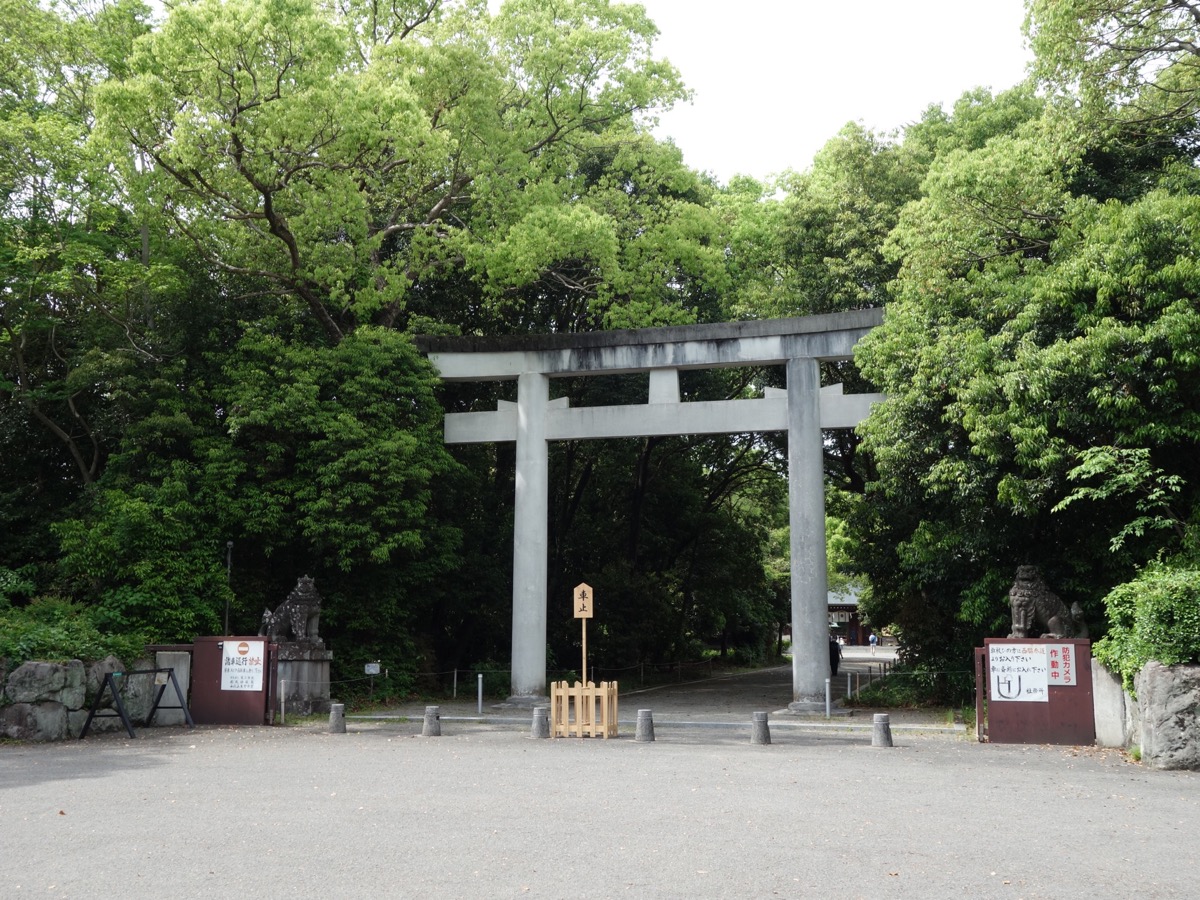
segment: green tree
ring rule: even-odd
[[[960,146],[935,156],[920,199],[903,210],[889,250],[901,262],[885,324],[863,343],[859,362],[890,398],[864,428],[865,442],[879,475],[856,523],[874,589],[867,611],[873,619],[899,623],[913,655],[963,668],[969,643],[1005,627],[1004,591],[1018,562],[1038,563],[1063,595],[1081,601],[1095,630],[1103,630],[1103,595],[1158,551],[1177,552],[1184,530],[1146,529],[1134,496],[1111,485],[1090,492],[1088,508],[1062,502],[1098,446],[1148,453],[1161,482],[1179,487],[1180,518],[1189,519],[1196,474],[1187,447],[1194,445],[1196,422],[1184,398],[1194,390],[1196,297],[1192,197],[1166,187],[1189,183],[1185,147],[1126,130],[1119,156],[1107,155],[1109,135],[1062,143],[1055,118],[1026,121],[972,149]]]
[[[776,315],[817,314],[883,305],[887,298],[887,285],[895,275],[896,263],[883,255],[882,247],[906,203],[916,198],[924,170],[904,147],[884,140],[855,124],[847,125],[817,153],[811,171],[786,177],[781,184],[787,193],[781,208],[782,256],[791,276],[776,297],[776,304],[765,309]]]
[[[1147,663],[1153,660],[1165,665],[1194,664],[1200,661],[1200,569],[1185,559],[1177,559],[1168,564],[1155,563],[1147,567],[1132,580],[1114,588],[1104,599],[1111,621],[1111,630],[1095,647],[1096,656],[1121,677],[1127,691],[1136,694],[1136,676]]]
[[[148,299],[179,284],[172,268],[149,261],[148,250],[156,238],[131,217],[106,161],[86,141],[94,125],[95,85],[121,70],[135,38],[146,30],[147,8],[136,2],[44,6],[23,0],[8,0],[0,6],[6,37],[0,50],[0,423],[0,520],[8,537],[0,546],[0,559],[15,567],[35,566],[38,590],[46,589],[53,577],[55,546],[48,527],[87,487],[96,484],[136,405],[136,395],[114,393],[115,385],[131,371],[156,364],[162,350],[151,333]]]
[[[223,378],[183,396],[164,387],[151,411],[131,429],[81,514],[56,525],[64,554],[61,570],[81,594],[106,613],[108,625],[141,629],[161,640],[183,640],[216,629],[231,598],[224,558],[225,541],[233,540],[239,557],[233,625],[256,630],[262,607],[276,605],[299,574],[313,574],[327,599],[327,626],[344,639],[353,636],[366,648],[377,646],[381,634],[403,645],[419,615],[424,590],[454,561],[457,533],[431,516],[433,485],[456,471],[440,437],[441,410],[433,395],[436,379],[405,336],[395,332],[364,326],[330,350],[250,331],[224,362]],[[220,410],[220,423],[202,424],[204,404]]]
[[[136,252],[141,238],[118,203],[117,190],[103,163],[88,151],[85,140],[93,124],[92,97],[96,83],[120,65],[120,42],[127,48],[142,27],[143,6],[127,3],[101,8],[94,18],[64,18],[31,2],[7,2],[3,11],[10,38],[5,40],[0,81],[0,335],[0,391],[54,438],[81,483],[92,483],[100,473],[113,426],[95,387],[108,367],[123,365],[120,357],[148,353],[131,299],[160,274],[144,268]]]
[[[338,341],[362,322],[398,325],[413,287],[457,268],[486,279],[493,289],[536,282],[561,261],[585,263],[588,280],[616,273],[614,222],[587,206],[563,203],[582,153],[631,138],[633,117],[684,96],[674,70],[649,56],[655,30],[640,8],[592,0],[555,4],[511,1],[494,20],[478,0],[456,4],[432,0],[389,6],[349,3],[336,10],[307,0],[204,0],[175,7],[161,29],[141,42],[131,62],[132,76],[107,85],[102,95],[103,127],[111,146],[128,148],[129,172],[150,205],[164,210],[218,268],[255,278],[282,299],[301,302],[331,341]]]
[[[493,20],[479,3],[344,4],[199,2],[177,6],[102,92],[102,118],[92,150],[120,157],[130,205],[191,244],[215,293],[197,293],[199,330],[186,327],[184,309],[155,302],[157,327],[177,355],[156,374],[152,365],[122,372],[121,396],[140,397],[94,502],[61,527],[72,583],[111,606],[113,590],[139,583],[143,558],[174,553],[181,609],[189,607],[185,572],[211,588],[225,540],[236,542],[234,622],[256,624],[257,609],[276,604],[300,570],[318,576],[335,640],[377,649],[384,633],[401,656],[480,657],[503,636],[499,630],[472,644],[471,627],[499,619],[510,592],[499,582],[508,565],[493,523],[508,519],[511,491],[491,454],[467,454],[471,472],[452,465],[442,450],[431,372],[399,334],[375,327],[480,331],[573,330],[689,321],[721,315],[714,298],[726,268],[705,204],[707,187],[683,167],[678,150],[641,134],[640,118],[684,95],[674,71],[649,55],[654,29],[640,9],[592,1],[567,4],[511,3]],[[148,528],[104,559],[104,538],[139,503]],[[457,409],[497,399],[491,388],[448,398]],[[224,595],[214,588],[199,605],[201,621],[210,622]],[[182,492],[192,504],[186,517],[172,498]],[[138,392],[136,376],[166,389]],[[456,550],[459,533],[472,539],[467,550]]]
[[[434,396],[436,377],[404,334],[363,326],[332,349],[286,341],[271,335],[249,332],[227,367],[228,388],[226,425],[230,438],[212,449],[206,461],[234,503],[228,520],[259,541],[265,554],[300,548],[312,563],[328,570],[419,557],[430,546],[438,546],[448,538],[428,527],[431,485],[453,467],[441,441],[441,410]]]
[[[1041,80],[1059,89],[1069,101],[1080,100],[1091,114],[1104,118],[1116,116],[1145,123],[1163,119],[1181,119],[1193,124],[1200,102],[1200,5],[1191,0],[1031,0],[1025,27],[1036,56],[1035,72]]]

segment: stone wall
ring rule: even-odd
[[[1137,699],[1123,691],[1119,679],[1093,658],[1093,676],[1097,745],[1140,750],[1143,763],[1153,768],[1200,770],[1200,665],[1165,666],[1156,662],[1149,662],[1136,678]]]
[[[10,672],[0,672],[4,687],[0,692],[0,736],[11,739],[35,741],[52,741],[78,738],[94,699],[101,689],[106,674],[126,671],[126,667],[116,657],[110,656],[103,660],[87,665],[78,660],[62,663],[30,661],[18,666]],[[156,691],[153,675],[119,677],[117,682],[126,711],[135,725],[145,723]],[[104,712],[115,712],[115,705],[109,691],[91,726],[91,731],[99,732],[124,729],[119,715],[103,716]],[[155,666],[150,660],[140,660],[132,669],[145,669]]]

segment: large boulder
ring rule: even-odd
[[[41,702],[19,702],[3,708],[0,712],[0,732],[4,737],[17,740],[38,741],[58,741],[68,738],[68,714],[64,705],[56,701],[43,701]]]
[[[1142,758],[1145,763],[1156,768],[1200,770],[1200,665],[1186,665],[1166,666],[1151,660],[1138,675],[1136,685],[1141,718]]]
[[[134,724],[144,724],[151,706],[156,689],[152,675],[141,674],[132,676],[125,674],[131,670],[137,671],[150,668],[153,664],[147,660],[138,661],[128,668],[115,656],[110,655],[104,659],[93,663],[88,667],[86,680],[88,709],[102,689],[106,675],[113,675],[112,684],[121,697],[126,713]],[[116,705],[112,690],[105,692],[98,710],[116,710]],[[102,716],[93,721],[93,729],[99,721],[110,717]]]
[[[86,692],[87,699],[90,704],[102,687],[105,676],[117,672],[124,672],[124,666],[115,656],[109,655],[102,660],[92,663],[87,669]],[[111,706],[111,694],[104,698],[103,707]]]
[[[0,737],[12,740],[27,740],[29,735],[35,728],[31,710],[31,705],[27,703],[16,703],[0,707]]]
[[[36,661],[28,661],[17,667],[8,677],[5,690],[8,700],[15,704],[28,704],[50,699],[56,699],[66,682],[65,668],[55,663]]]
[[[86,668],[81,660],[72,660],[65,665],[65,681],[59,699],[68,711],[76,711],[82,709],[85,703],[86,681]]]
[[[136,724],[145,725],[158,688],[153,674],[140,674],[121,679],[122,701],[131,720]],[[154,667],[154,661],[147,659],[136,660],[131,669],[143,672]]]
[[[84,700],[84,667],[81,661],[73,660],[66,664],[37,661],[29,661],[16,668],[6,679],[5,692],[8,700],[15,704],[51,701],[62,703],[72,709],[82,708]]]

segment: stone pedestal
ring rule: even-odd
[[[278,643],[278,688],[285,704],[286,715],[326,714],[330,712],[331,701],[330,688],[330,667],[333,653],[325,649],[323,641],[298,641]]]

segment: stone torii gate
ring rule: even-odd
[[[418,344],[446,381],[517,380],[517,403],[502,401],[496,411],[450,414],[445,417],[446,443],[516,441],[511,703],[532,703],[546,696],[548,442],[562,440],[769,431],[788,432],[788,451],[793,669],[793,712],[823,709],[829,666],[822,429],[851,428],[863,420],[882,394],[843,395],[840,384],[821,388],[819,362],[851,359],[854,344],[883,318],[881,309],[788,319],[541,336],[418,338]],[[768,389],[763,399],[680,402],[679,370],[786,364],[787,389]],[[550,378],[649,372],[648,404],[570,408],[567,398],[549,399]]]

